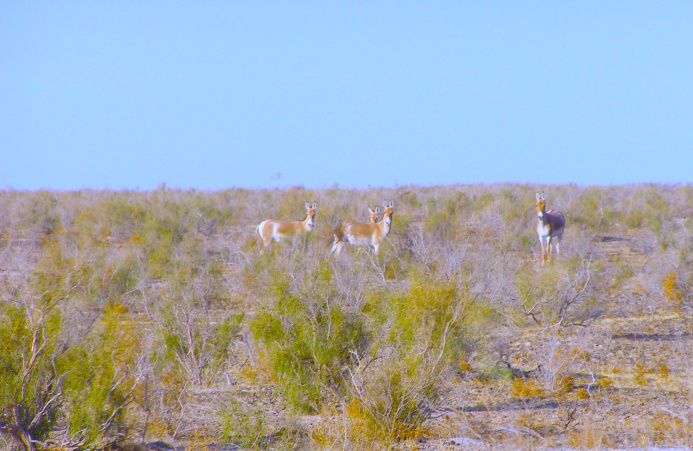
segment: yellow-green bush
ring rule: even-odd
[[[16,428],[15,435],[20,436],[27,447],[30,440],[44,440],[50,433],[61,408],[61,381],[63,374],[56,367],[56,360],[60,355],[60,337],[62,330],[62,321],[60,311],[56,309],[35,310],[29,306],[20,303],[0,302],[0,335],[2,342],[0,350],[0,424],[3,430]]]
[[[339,299],[335,296],[329,267],[325,263],[314,270],[305,289],[295,290],[287,277],[273,281],[272,289],[276,298],[273,306],[263,309],[251,323],[253,333],[265,346],[274,372],[280,381],[280,388],[291,406],[301,412],[317,412],[325,400],[334,395],[343,397],[348,379],[348,368],[352,363],[352,353],[361,354],[367,345],[368,336],[359,312],[350,312],[342,306]]]
[[[58,367],[64,378],[64,391],[66,406],[70,408],[66,413],[70,436],[75,441],[90,445],[107,446],[124,439],[123,423],[124,407],[133,400],[133,394],[140,384],[144,383],[138,367],[138,360],[141,356],[141,329],[133,324],[128,314],[116,306],[105,311],[81,342],[71,347],[61,361]]]

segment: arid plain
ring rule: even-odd
[[[0,192],[0,335],[6,343],[0,350],[0,448],[50,449],[104,448],[115,449],[460,449],[693,447],[693,185],[639,185],[595,187],[498,184],[385,188],[192,191],[161,187],[155,191]],[[335,224],[341,221],[372,223],[370,209],[392,207],[391,224],[376,253],[368,246],[344,245],[338,258],[332,251]],[[537,232],[536,193],[546,193],[546,208],[561,210],[566,220],[559,254],[543,264]],[[308,207],[315,207],[311,230],[264,246],[256,231],[263,220],[301,221]]]

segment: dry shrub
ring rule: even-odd
[[[421,426],[427,418],[426,407],[435,395],[435,385],[436,379],[429,362],[412,359],[406,362],[398,358],[381,364],[367,375],[353,375],[354,396],[345,409],[348,420],[349,441],[365,450],[375,442],[386,448],[394,442],[422,436],[426,431]]]

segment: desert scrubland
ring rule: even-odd
[[[620,448],[693,445],[693,185],[645,185],[594,187],[497,184],[363,189],[233,189],[209,192],[165,188],[149,191],[0,191],[0,449],[169,449],[371,449]],[[394,201],[393,227],[376,256],[368,247],[346,246],[338,259],[330,253],[333,225],[341,219],[369,222],[369,207],[381,206]],[[560,209],[567,220],[559,257],[541,266],[534,194],[545,191],[548,209]],[[263,248],[254,229],[264,219],[303,220],[306,201],[317,205],[314,231]]]

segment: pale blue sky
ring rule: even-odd
[[[473,1],[185,1],[0,1],[0,189],[152,189],[163,182],[172,187],[206,189],[304,186],[308,188],[454,184],[509,182],[553,184],[607,185],[644,182],[693,183],[693,1]]]

